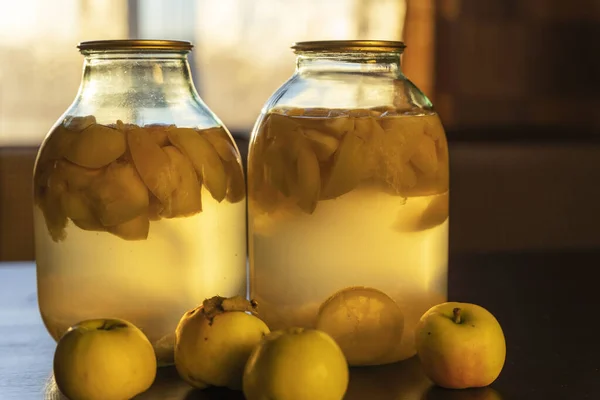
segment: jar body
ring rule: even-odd
[[[246,294],[245,185],[238,150],[230,134],[197,96],[189,79],[185,57],[159,55],[138,59],[130,53],[124,61],[110,57],[86,61],[86,69],[81,89],[74,103],[58,121],[41,145],[34,172],[34,220],[39,308],[47,329],[56,341],[73,323],[92,318],[124,318],[142,329],[154,346],[160,364],[170,364],[173,359],[174,331],[183,313],[215,294],[229,296]],[[120,74],[125,81],[114,84],[106,80]],[[102,66],[111,73],[95,72]]]
[[[392,298],[400,308],[404,317],[402,334],[384,345],[385,339],[373,335],[370,339],[383,345],[375,348],[355,350],[342,347],[351,365],[374,365],[399,361],[415,354],[413,333],[420,316],[432,306],[446,300],[447,285],[448,221],[448,149],[443,127],[426,97],[398,71],[381,61],[383,73],[364,74],[363,60],[356,56],[312,71],[299,71],[276,93],[255,125],[249,154],[248,169],[250,269],[251,296],[260,304],[261,316],[272,330],[292,326],[318,327],[360,324],[370,318],[382,321],[386,318],[368,314],[359,303],[379,301],[367,292],[355,291],[357,287],[373,288]],[[374,322],[368,329],[385,335],[389,329]],[[371,313],[378,313],[373,305]]]

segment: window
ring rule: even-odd
[[[78,41],[99,38],[115,39],[127,37],[127,3],[119,0],[88,0],[84,1],[66,0],[54,0],[50,2],[42,0],[23,0],[18,2],[1,2],[0,7],[0,89],[0,146],[12,145],[31,146],[38,145],[49,129],[74,99],[81,77],[82,59],[75,47]]]
[[[37,146],[52,125],[71,103],[77,91],[81,76],[82,58],[75,47],[79,41],[96,39],[157,38],[188,40],[196,44],[190,60],[197,89],[205,101],[232,131],[248,132],[266,100],[293,72],[295,58],[289,46],[295,41],[322,39],[356,39],[373,38],[393,40],[401,40],[405,8],[404,0],[208,0],[200,2],[192,0],[174,0],[167,2],[159,0],[57,0],[50,2],[39,0],[23,0],[19,2],[3,2],[0,6],[0,59],[10,61],[0,64],[0,146]]]

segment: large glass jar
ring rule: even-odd
[[[432,306],[447,299],[448,212],[448,150],[444,129],[428,98],[403,75],[400,64],[404,43],[383,41],[323,41],[296,43],[297,65],[294,75],[274,93],[254,126],[249,152],[248,168],[250,277],[251,296],[259,302],[261,316],[272,329],[293,326],[316,327],[327,331],[337,338],[351,365],[370,365],[394,362],[414,355],[414,328],[421,315]]]
[[[39,151],[34,172],[34,201],[35,241],[39,306],[44,323],[53,338],[58,339],[70,326],[84,319],[119,317],[130,321],[142,329],[154,345],[160,363],[172,362],[174,330],[184,312],[212,296],[246,295],[246,222],[245,183],[238,150],[229,132],[198,96],[191,79],[187,56],[192,47],[187,41],[86,41],[78,46],[85,59],[81,86],[73,103],[50,130]]]

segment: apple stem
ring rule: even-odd
[[[453,319],[454,323],[459,324],[460,324],[462,320],[461,317],[461,309],[459,308],[454,308],[453,311]]]
[[[214,296],[214,297],[204,300],[202,310],[205,316],[212,322],[215,316],[226,312],[233,311],[249,312],[253,315],[257,315],[257,309],[258,305],[255,300],[248,300],[241,296],[237,296],[229,298],[218,296]]]

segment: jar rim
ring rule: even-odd
[[[141,40],[138,39],[134,40],[127,39],[129,40],[100,40],[86,41],[78,43],[77,47],[81,52],[100,51],[122,51],[137,50],[160,51],[191,51],[193,47],[192,43],[187,41],[171,40],[151,40],[147,39]]]
[[[387,53],[391,52],[402,53],[406,46],[404,42],[400,41],[378,40],[323,40],[321,41],[309,41],[295,42],[291,47],[295,53],[302,52],[360,52],[383,53]]]

